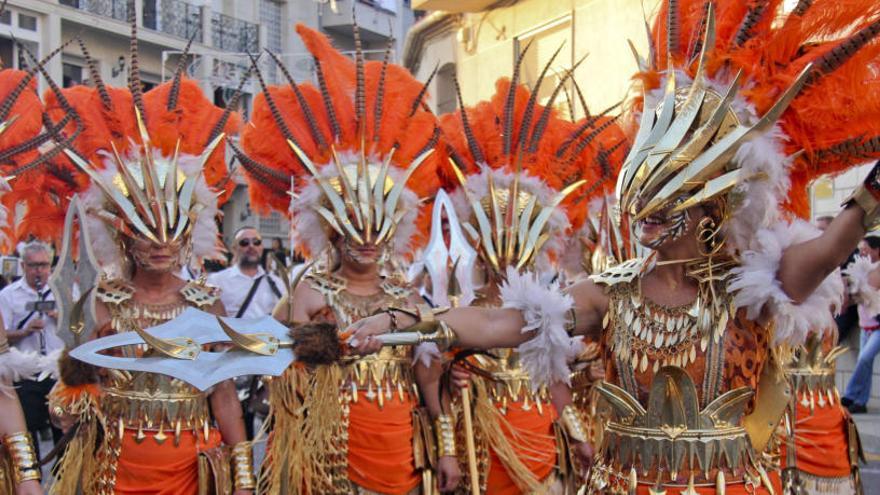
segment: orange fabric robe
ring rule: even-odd
[[[510,426],[516,431],[517,440],[510,443],[515,447],[525,446],[529,451],[518,450],[517,453],[520,460],[535,476],[539,480],[545,480],[553,471],[556,465],[557,449],[553,424],[557,417],[555,409],[550,404],[545,404],[543,414],[539,413],[533,404],[530,410],[524,410],[522,401],[508,404],[505,417]],[[490,468],[487,478],[487,494],[514,495],[522,493],[509,475],[502,462],[494,450],[490,448]],[[503,426],[506,436],[511,439],[512,435],[507,428]]]
[[[369,490],[391,495],[405,494],[417,487],[422,480],[414,465],[412,410],[418,406],[408,395],[402,402],[395,392],[391,400],[386,400],[380,409],[376,401],[360,400],[350,403],[348,449],[348,478],[359,486]]]
[[[215,429],[210,430],[208,441],[199,433],[194,435],[191,431],[181,433],[179,445],[175,446],[172,435],[161,444],[156,443],[153,432],[145,432],[146,438],[139,444],[135,439],[136,430],[126,429],[123,436],[121,453],[117,463],[117,471],[115,493],[121,495],[196,495],[198,491],[199,474],[198,467],[198,452],[217,447],[221,445],[221,434]]]

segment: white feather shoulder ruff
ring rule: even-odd
[[[880,290],[869,283],[869,274],[880,266],[880,262],[872,262],[869,257],[861,256],[856,256],[852,262],[843,271],[843,275],[846,277],[848,292],[856,303],[862,306],[871,314],[880,314]]]
[[[24,379],[35,379],[37,376],[46,371],[43,367],[45,364],[45,359],[34,352],[25,352],[21,351],[15,347],[10,346],[8,352],[0,354],[0,391],[9,394],[13,393],[11,385],[15,382]]]
[[[818,229],[803,221],[798,220],[791,223],[779,222],[771,227],[758,230],[751,242],[752,248],[741,253],[741,265],[733,270],[733,277],[727,287],[734,293],[734,305],[738,308],[746,308],[748,318],[757,320],[766,309],[775,320],[774,345],[785,343],[796,345],[804,342],[809,333],[823,332],[834,325],[833,317],[842,305],[843,284],[838,270],[831,274],[820,285],[803,303],[797,304],[785,293],[777,276],[784,250],[790,246],[813,239],[819,235]]]
[[[565,330],[567,314],[573,304],[573,299],[568,295],[563,293],[557,283],[543,284],[534,273],[528,272],[522,274],[508,266],[506,282],[500,288],[502,307],[521,310],[525,324],[522,329],[523,333],[535,332],[534,337],[517,347],[523,367],[529,374],[533,389],[559,382],[570,383],[570,373],[568,363],[579,350]]]

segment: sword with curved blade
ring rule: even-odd
[[[164,374],[184,381],[202,391],[233,377],[249,375],[262,375],[279,376],[296,358],[292,349],[294,342],[289,339],[287,327],[268,316],[257,319],[224,318],[193,308],[188,308],[176,318],[139,332],[126,332],[89,341],[70,351],[70,356],[87,363],[104,368]],[[198,346],[229,344],[228,349],[221,351],[202,350],[173,357],[162,352],[148,353],[141,357],[122,357],[107,353],[116,348],[133,345],[151,347],[141,334],[146,334],[149,341],[176,342],[189,339]],[[385,345],[416,345],[426,342],[437,342],[448,347],[454,338],[447,327],[443,326],[432,333],[404,332],[376,336]]]

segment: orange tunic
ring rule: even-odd
[[[117,463],[115,493],[121,495],[197,495],[199,485],[198,452],[221,446],[221,434],[215,429],[210,430],[208,441],[206,443],[202,435],[191,432],[181,432],[179,445],[175,446],[173,438],[166,439],[161,445],[154,440],[155,432],[145,432],[146,437],[140,444],[135,440],[136,430],[126,429],[123,437],[121,453]]]
[[[515,431],[516,439],[514,439],[507,425],[502,425],[505,434],[516,451],[518,458],[534,475],[537,480],[545,480],[553,471],[556,465],[557,449],[553,425],[557,417],[555,409],[547,403],[542,415],[533,404],[528,411],[523,409],[523,401],[508,404],[505,417],[510,427]],[[490,449],[490,468],[487,479],[487,494],[514,495],[522,493],[508,473],[501,460],[493,449]]]
[[[414,465],[412,410],[418,406],[408,395],[402,402],[396,394],[380,408],[376,401],[359,400],[350,404],[348,442],[348,474],[350,479],[359,486],[372,491],[393,495],[408,493],[419,485],[421,478]]]
[[[845,477],[851,475],[851,468],[848,447],[848,436],[846,414],[839,404],[823,407],[817,407],[812,411],[807,407],[798,402],[796,409],[796,421],[794,429],[794,435],[796,454],[796,465],[799,470],[817,476],[831,478]],[[785,442],[782,442],[782,458],[785,459]]]

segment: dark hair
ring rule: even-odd
[[[864,238],[864,240],[868,245],[871,249],[880,249],[880,237],[876,236],[868,236]]]

